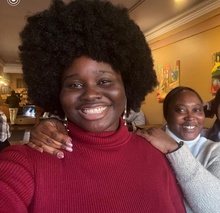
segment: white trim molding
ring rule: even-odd
[[[220,7],[220,0],[209,0],[204,2],[182,14],[160,25],[149,31],[144,33],[146,40],[149,41],[154,39],[179,27],[190,22],[191,21],[204,15]]]

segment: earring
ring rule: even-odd
[[[68,120],[65,114],[64,122],[63,123],[67,131],[68,132],[69,132],[68,125]]]
[[[123,115],[123,117],[122,117],[124,121],[124,126],[127,126],[127,119],[126,121],[127,117],[127,101],[126,101],[124,110]]]

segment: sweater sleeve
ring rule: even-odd
[[[187,212],[200,213],[208,213],[219,212],[220,208],[220,146],[217,146],[213,149],[209,149],[207,154],[209,159],[205,167],[192,155],[189,149],[185,143],[180,149],[172,153],[166,155],[172,166],[176,175],[176,177],[180,185],[187,204],[186,205]]]
[[[34,180],[33,175],[32,168],[27,155],[25,156],[23,147],[11,146],[3,151],[0,155],[0,206],[1,212],[10,212],[23,213],[28,212],[28,206],[30,205],[34,190]]]

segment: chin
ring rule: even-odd
[[[185,137],[183,138],[182,136],[183,140],[188,141],[194,140],[198,135],[197,136],[193,136]]]
[[[87,125],[83,127],[80,127],[89,132],[101,132],[108,131],[107,126],[106,128],[106,124],[105,126],[101,125],[97,125],[97,126],[93,124],[94,125]]]

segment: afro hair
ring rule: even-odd
[[[28,88],[28,94],[35,104],[50,112],[56,112],[60,115],[64,115],[60,103],[59,96],[61,89],[61,79],[62,73],[71,63],[75,58],[86,55],[99,62],[104,62],[110,64],[115,71],[120,73],[122,77],[126,93],[128,110],[132,109],[136,111],[139,109],[147,94],[152,91],[157,84],[156,74],[153,68],[153,61],[150,49],[140,28],[129,17],[127,9],[121,6],[115,6],[111,3],[97,0],[76,0],[66,4],[60,0],[54,0],[48,9],[29,17],[26,25],[20,34],[21,44],[19,47],[24,79]]]

